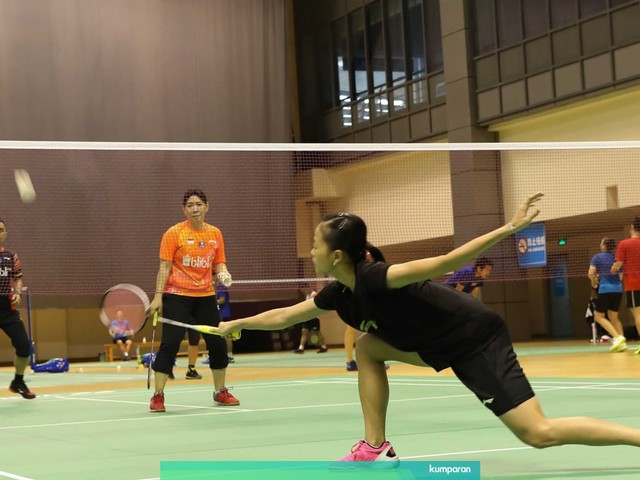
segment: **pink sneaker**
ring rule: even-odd
[[[390,443],[386,440],[380,447],[376,448],[371,446],[363,440],[361,440],[353,446],[350,454],[342,458],[341,461],[346,462],[387,462],[384,464],[376,464],[376,466],[384,468],[393,468],[397,467],[399,463],[399,459]]]

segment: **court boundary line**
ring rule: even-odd
[[[489,453],[510,451],[527,450],[533,450],[535,447],[527,446],[522,446],[518,447],[510,447],[495,449],[487,449],[467,451],[463,451],[442,453],[421,455],[405,456],[401,456],[400,460],[427,458],[435,457],[454,456],[472,454],[476,454]]]
[[[12,474],[8,472],[0,471],[0,477],[11,478],[9,479],[18,480],[35,480],[33,479],[28,477],[20,476],[16,474]]]
[[[0,431],[28,428],[45,428],[78,425],[85,425],[140,420],[145,421],[155,419],[178,419],[197,416],[202,416],[251,413],[261,413],[278,411],[323,408],[331,408],[360,405],[359,401],[332,404],[318,404],[277,407],[262,409],[228,409],[217,411],[213,409],[225,407],[196,405],[185,405],[173,403],[168,405],[178,408],[207,410],[207,412],[197,413],[189,413],[177,415],[160,415],[152,416],[147,412],[144,417],[108,419],[29,425],[0,426]],[[469,393],[454,395],[443,395],[424,397],[415,397],[400,399],[390,399],[390,404],[420,401],[439,400],[455,398],[474,397],[474,393]],[[147,405],[147,402],[138,402],[134,401],[75,397],[70,396],[52,395],[50,398],[66,401],[88,401],[112,403],[121,403]],[[538,391],[552,392],[570,390],[584,390],[592,388],[596,390],[607,390],[608,385],[596,384],[591,386],[581,385],[562,387],[539,388]],[[294,382],[291,386],[304,386],[308,383]],[[461,388],[467,388],[461,384]],[[282,385],[273,385],[280,387]]]

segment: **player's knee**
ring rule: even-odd
[[[16,346],[16,356],[19,357],[26,358],[30,357],[31,351],[30,344],[31,343],[27,342],[25,343],[21,343],[17,345]]]
[[[228,357],[226,354],[223,356],[216,355],[215,358],[210,355],[209,359],[210,361],[210,369],[213,370],[219,370],[227,368],[229,361]]]
[[[168,355],[164,352],[159,351],[153,360],[153,370],[160,373],[168,374],[172,373],[175,362],[175,356]]]
[[[382,358],[380,354],[385,344],[375,336],[370,334],[365,333],[358,338],[355,343],[356,353],[359,364],[368,361],[379,362],[387,359]]]
[[[547,448],[553,446],[558,445],[557,439],[555,438],[554,429],[551,423],[547,421],[538,425],[533,425],[525,429],[521,432],[517,433],[518,438],[526,444],[535,448],[540,449]]]

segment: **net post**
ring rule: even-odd
[[[27,300],[26,304],[27,316],[27,325],[28,335],[30,343],[30,352],[29,361],[31,368],[36,364],[35,357],[35,343],[33,337],[32,327],[31,310],[31,302],[30,291],[28,287],[22,287],[22,292],[26,294]]]

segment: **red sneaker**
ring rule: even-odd
[[[160,392],[156,392],[151,399],[150,404],[150,411],[155,412],[165,412],[164,395],[164,394]]]
[[[240,405],[240,401],[230,393],[226,387],[222,387],[219,391],[215,392],[214,390],[214,394],[213,401],[221,405],[230,406],[235,406]]]

